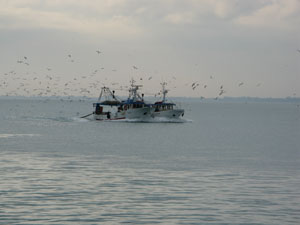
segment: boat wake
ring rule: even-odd
[[[87,122],[91,120],[91,119],[86,118],[74,117],[55,117],[53,118],[44,118],[46,119],[59,122]]]
[[[88,122],[92,120],[87,118],[74,117],[73,116],[72,121],[77,122]]]
[[[67,122],[65,123],[72,122],[86,122],[92,120],[88,118],[72,117],[65,117],[61,116],[55,117],[48,117],[38,116],[36,117],[22,117],[22,119],[29,121],[35,121],[39,120],[42,121],[46,121],[63,122]]]
[[[113,120],[115,119],[107,120],[97,120],[95,121],[104,122],[119,122],[138,123],[183,123],[192,122],[192,120],[181,118],[175,118],[157,117],[153,117],[155,118],[139,119],[121,119]],[[45,120],[58,122],[67,123],[77,122],[81,123],[85,122],[94,121],[94,119],[89,117],[85,118],[75,117],[64,117],[58,116],[60,117],[26,117],[27,120]]]
[[[110,121],[117,122],[121,122],[138,123],[180,123],[193,122],[190,120],[178,118],[176,119],[169,118],[159,117],[161,118],[157,118],[141,119],[131,119],[113,120],[108,120]]]
[[[4,138],[19,137],[27,137],[42,136],[39,134],[0,134],[0,138]]]

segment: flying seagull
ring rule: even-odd
[[[223,90],[221,90],[219,94],[220,97],[224,92],[225,94],[225,91]]]
[[[193,87],[197,84],[196,83],[197,82],[192,83],[191,87]]]

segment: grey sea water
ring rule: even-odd
[[[185,116],[188,120],[184,123],[140,123],[118,122],[98,122],[78,118],[92,111],[91,102],[26,99],[0,99],[0,224],[187,224],[300,224],[300,108],[291,103],[265,103],[183,102],[182,105],[186,110]]]

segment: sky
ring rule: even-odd
[[[237,97],[241,96],[262,97],[300,97],[300,0],[60,0],[0,0],[0,95],[51,96],[81,96],[98,97],[101,86],[105,85],[115,89],[117,94],[126,95],[129,83],[132,78],[139,84],[143,84],[143,92],[147,95],[158,94],[161,82],[167,82],[170,96],[213,98],[227,96]]]

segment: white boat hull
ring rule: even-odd
[[[154,111],[154,108],[146,107],[144,108],[139,108],[129,109],[125,111],[125,117],[128,119],[139,119],[144,120],[142,119],[147,119],[151,118]]]
[[[153,115],[155,117],[159,117],[176,119],[182,117],[183,117],[184,113],[184,110],[182,109],[172,109],[174,110],[169,110],[154,112]]]
[[[117,117],[113,116],[109,117],[107,115],[101,114],[100,115],[94,114],[94,118],[95,120],[99,120],[103,121],[104,120],[109,120],[107,121],[112,120],[118,120],[125,119],[125,117]]]
[[[112,111],[108,111],[109,113],[110,114],[105,113],[99,114],[94,114],[94,119],[97,120],[115,120],[128,119],[147,120],[153,117],[154,108],[146,107],[144,108],[139,108],[129,109],[125,111],[117,112]]]

